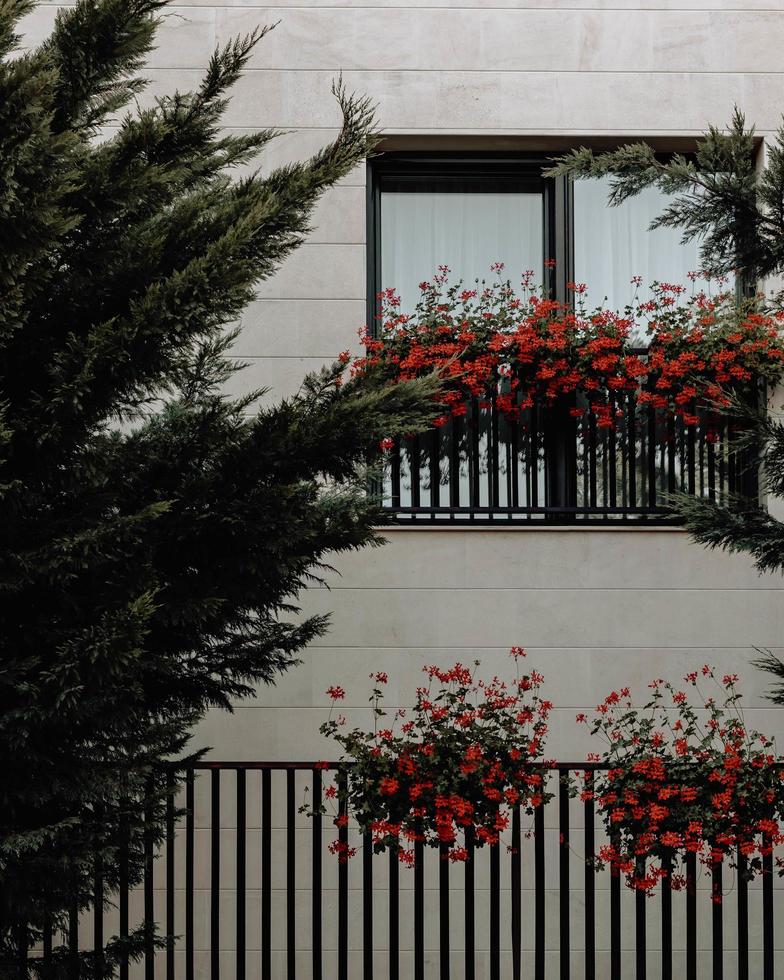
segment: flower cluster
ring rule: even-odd
[[[510,807],[524,807],[529,811],[547,799],[542,754],[551,704],[539,695],[543,677],[534,670],[508,681],[494,677],[487,682],[476,677],[477,661],[472,669],[459,663],[448,669],[430,666],[423,668],[428,681],[417,689],[414,708],[396,710],[388,728],[383,703],[383,689],[388,677],[382,673],[371,675],[374,685],[370,699],[374,722],[373,732],[360,729],[346,730],[345,718],[331,714],[320,730],[341,745],[347,765],[345,779],[327,788],[326,797],[340,807],[334,821],[337,827],[345,826],[351,813],[361,830],[371,835],[374,851],[393,849],[403,864],[413,864],[415,842],[440,848],[448,860],[461,861],[467,858],[466,840],[478,846],[496,845],[509,822]],[[342,861],[351,856],[354,850],[338,838],[330,848]],[[343,690],[335,685],[328,692],[335,703],[343,698]],[[510,651],[516,666],[525,654],[521,648]]]
[[[380,309],[378,337],[361,332],[367,353],[352,363],[352,375],[370,375],[391,381],[415,378],[436,370],[444,381],[439,397],[444,407],[437,424],[466,413],[468,400],[478,398],[481,407],[493,401],[504,416],[513,420],[537,403],[550,403],[573,397],[572,414],[592,413],[599,427],[612,428],[624,398],[682,418],[687,427],[700,423],[700,413],[727,405],[730,391],[748,390],[760,381],[777,382],[784,371],[784,345],[777,334],[783,314],[762,312],[725,291],[711,297],[700,291],[687,298],[684,286],[655,282],[650,302],[631,304],[622,314],[606,309],[586,310],[584,284],[569,283],[576,304],[561,304],[543,296],[531,286],[533,272],[525,273],[520,292],[501,279],[503,264],[492,266],[495,280],[490,286],[477,282],[475,288],[465,288],[462,282],[449,285],[449,268],[442,266],[433,280],[420,283],[421,298],[413,313],[402,312],[398,295],[390,288],[379,294]],[[647,355],[637,353],[641,344],[647,346]]]
[[[684,886],[685,878],[676,871],[687,853],[695,854],[707,868],[724,859],[750,877],[762,870],[762,857],[784,841],[778,818],[783,798],[780,768],[774,765],[773,743],[768,737],[747,730],[740,709],[736,675],[725,675],[720,681],[708,665],[684,678],[683,690],[659,679],[650,684],[651,697],[641,710],[633,707],[628,688],[611,692],[597,708],[591,733],[601,735],[608,744],[601,761],[610,767],[596,772],[593,789],[583,788],[583,799],[594,798],[604,821],[610,842],[599,850],[598,866],[610,865],[625,875],[629,886],[649,892],[665,877],[675,889]],[[704,683],[719,685],[719,699],[703,694],[699,686]],[[587,718],[580,714],[578,721],[588,724]]]

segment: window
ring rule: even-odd
[[[642,276],[644,289],[651,280],[686,284],[688,273],[699,268],[697,244],[681,245],[679,232],[664,229],[649,233],[649,223],[666,205],[666,198],[654,188],[614,209],[607,204],[607,182],[543,178],[550,159],[540,154],[490,154],[480,155],[388,153],[369,163],[368,197],[368,324],[375,324],[376,296],[383,288],[396,288],[404,311],[412,310],[420,294],[419,282],[431,278],[441,264],[450,266],[452,282],[462,278],[467,286],[489,274],[492,262],[503,261],[513,285],[528,268],[553,298],[565,303],[569,280],[588,283],[588,308],[604,304],[620,310],[633,299],[632,276]],[[722,447],[674,419],[666,423],[626,402],[618,406],[619,425],[608,431],[586,417],[579,419],[574,404],[526,410],[517,426],[474,400],[463,416],[394,449],[390,475],[384,488],[385,500],[401,520],[488,523],[665,520],[665,494],[676,489],[711,494],[738,487],[739,472],[716,462]]]

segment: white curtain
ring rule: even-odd
[[[681,233],[679,229],[660,228],[649,232],[650,222],[661,213],[671,198],[655,188],[648,188],[615,208],[608,204],[609,177],[595,180],[579,180],[574,182],[574,244],[575,280],[588,285],[587,304],[590,308],[606,301],[611,309],[621,310],[631,301],[635,288],[630,281],[635,276],[641,276],[644,281],[637,294],[643,302],[651,296],[647,285],[653,281],[684,285],[690,293],[692,287],[686,273],[700,269],[698,242],[693,241],[685,245],[680,242]],[[698,280],[698,287],[705,284]]]
[[[432,278],[439,265],[448,265],[451,271],[450,283],[463,278],[467,288],[473,288],[476,278],[491,281],[490,265],[498,261],[506,263],[503,278],[509,278],[517,288],[523,273],[529,269],[534,270],[534,284],[540,284],[543,270],[543,203],[541,194],[516,192],[414,192],[384,191],[381,197],[381,288],[394,288],[400,293],[403,311],[411,311],[420,297],[419,283]]]

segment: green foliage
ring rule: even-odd
[[[237,179],[229,168],[250,163],[275,133],[226,134],[219,127],[230,89],[264,32],[237,39],[216,52],[197,91],[166,95],[126,112],[144,83],[137,73],[149,51],[164,0],[84,0],[59,13],[52,36],[40,47],[22,55],[14,51],[16,20],[30,9],[28,0],[0,0],[0,683],[0,957],[15,956],[22,923],[32,944],[47,919],[61,931],[67,909],[90,907],[97,860],[103,866],[107,895],[117,883],[119,847],[127,842],[131,883],[141,877],[141,815],[150,809],[153,840],[158,839],[167,795],[150,777],[163,759],[182,759],[191,728],[209,707],[229,705],[295,662],[298,650],[326,629],[327,619],[299,617],[296,594],[324,568],[325,555],[372,544],[380,510],[365,492],[364,462],[381,437],[417,431],[432,418],[433,379],[383,388],[356,381],[340,385],[341,363],[308,378],[296,395],[276,405],[223,396],[221,386],[238,367],[229,356],[233,325],[255,289],[302,240],[319,194],[361,161],[375,144],[372,106],[334,85],[343,121],[338,137],[309,160]],[[84,961],[81,976],[110,974],[122,950],[114,943],[100,959]],[[100,139],[107,123],[122,110],[111,137]],[[131,956],[140,947],[138,933],[127,944]]]
[[[668,160],[659,159],[648,144],[640,142],[600,154],[583,147],[563,156],[550,171],[551,175],[568,174],[576,178],[610,177],[610,204],[618,204],[648,187],[654,186],[674,197],[650,227],[681,228],[683,241],[700,240],[704,268],[714,274],[741,270],[748,281],[774,273],[784,265],[784,128],[779,130],[771,147],[765,168],[757,172],[754,157],[755,142],[754,127],[747,128],[743,114],[736,108],[725,132],[712,125],[698,143],[694,160],[677,153]]]

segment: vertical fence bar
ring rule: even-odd
[[[585,902],[585,970],[586,980],[595,980],[596,973],[595,898],[595,871],[592,865],[595,854],[595,806],[593,798],[594,786],[594,773],[588,770],[585,774],[584,835],[585,867],[584,876]]]
[[[103,872],[103,861],[99,853],[95,858],[93,896],[93,946],[96,960],[97,972],[101,977],[104,966],[104,895]]]
[[[186,830],[185,899],[185,933],[186,943],[185,958],[186,980],[194,980],[194,858],[195,854],[194,839],[194,820],[195,776],[193,768],[186,771]]]
[[[713,980],[723,980],[723,898],[722,875],[722,860],[712,862],[711,872],[712,882],[712,972]]]
[[[449,875],[448,846],[442,843],[439,850],[439,946],[440,980],[450,980],[450,910],[449,905],[450,899],[449,890],[450,886]]]
[[[747,877],[748,871],[746,858],[738,846],[737,853],[737,922],[738,944],[738,980],[749,980],[749,967],[748,918],[748,881]]]
[[[246,770],[238,767],[236,774],[236,974],[237,980],[245,980],[246,970]]]
[[[296,972],[296,851],[295,824],[295,780],[296,774],[294,769],[290,768],[286,770],[286,943],[287,953],[286,958],[287,980],[295,980]]]
[[[344,859],[339,862],[338,881],[338,980],[348,980],[348,862]],[[346,796],[347,775],[344,769],[339,769],[336,778],[338,784],[339,812],[340,817],[348,816]],[[339,829],[339,840],[343,846],[344,852],[348,845],[348,820],[342,820]]]
[[[430,480],[430,505],[433,510],[437,509],[440,504],[440,428],[434,427],[430,434],[430,458],[429,462]]]
[[[271,961],[271,771],[265,768],[262,772],[261,829],[261,958],[262,980],[272,980]]]
[[[168,768],[166,782],[167,795],[166,802],[166,822],[165,826],[166,842],[166,980],[175,980],[175,807],[174,803],[175,783],[175,774],[172,768]]]
[[[122,817],[121,830],[121,841],[119,859],[119,894],[118,901],[119,923],[119,937],[124,946],[121,952],[119,971],[120,980],[128,980],[129,962],[127,943],[129,932],[129,880],[128,829],[126,819]]]
[[[499,415],[494,398],[491,408],[490,431],[489,435],[490,441],[490,456],[489,467],[492,475],[490,485],[490,505],[494,510],[498,509],[500,496],[499,491],[500,476],[499,467]]]
[[[465,837],[465,843],[467,854],[464,871],[464,917],[465,949],[465,980],[475,980],[475,897],[474,893],[475,881],[475,852],[473,834],[471,828],[466,828]]]
[[[534,848],[535,882],[535,980],[544,980],[545,974],[545,874],[544,807],[541,803],[535,808],[534,817]]]
[[[610,954],[611,976],[612,980],[621,980],[621,872],[616,866],[612,864],[610,876]]]
[[[471,423],[468,431],[470,444],[469,463],[469,474],[470,490],[469,503],[472,509],[480,506],[480,417],[477,399],[473,399],[471,405]]]
[[[697,950],[696,889],[697,884],[696,875],[696,855],[690,851],[686,856],[686,952],[686,972],[687,980],[697,980]]]
[[[568,773],[559,773],[559,903],[560,907],[559,922],[559,951],[560,973],[562,980],[569,980],[570,976],[570,844]]]
[[[763,877],[762,881],[763,903],[763,974],[764,980],[774,980],[774,921],[773,914],[774,910],[773,901],[773,861],[772,844],[768,841],[762,860]]]
[[[662,889],[661,900],[661,935],[662,957],[662,980],[672,980],[673,975],[672,966],[672,882],[673,854],[667,853],[663,862],[666,873],[666,877],[661,882]]]
[[[421,481],[420,472],[420,444],[418,435],[415,435],[408,440],[408,449],[410,465],[411,487],[411,506],[414,508],[420,508],[420,485]]]
[[[220,824],[220,786],[221,769],[212,769],[211,774],[211,861],[210,884],[210,970],[211,980],[219,980],[220,970]]]
[[[628,460],[629,507],[633,509],[637,508],[637,474],[636,470],[637,462],[636,403],[634,396],[629,394],[626,414],[627,426]]]
[[[74,898],[70,907],[68,916],[67,935],[69,970],[69,980],[79,980],[80,973],[79,950],[79,906],[78,899]]]
[[[450,423],[449,477],[449,497],[450,507],[454,509],[460,506],[460,430],[461,421],[460,417],[452,416]]]
[[[42,955],[44,966],[50,966],[52,961],[52,926],[50,914],[45,912],[43,925],[42,950]]]
[[[401,469],[400,446],[397,440],[390,452],[390,469],[391,497],[390,501],[392,509],[398,509],[401,505]]]
[[[363,980],[372,980],[373,972],[373,876],[372,861],[373,853],[371,833],[368,829],[363,835],[363,883],[362,890],[363,912]]]
[[[500,852],[500,843],[490,845],[490,980],[500,980]]]
[[[153,780],[148,780],[146,787],[147,801],[145,805],[143,841],[144,855],[144,962],[145,980],[154,980],[154,963],[155,949],[154,945],[155,923],[153,881],[153,860],[154,862],[152,831],[153,815],[151,799],[154,792]]]
[[[656,412],[654,408],[649,405],[648,410],[648,425],[647,423],[648,435],[648,507],[655,508],[657,504],[657,485],[656,462]]]
[[[637,888],[635,896],[635,942],[636,980],[646,980],[647,955],[646,926],[646,894],[641,888]],[[641,880],[645,875],[645,858],[637,858],[636,867],[636,877]]]
[[[511,868],[511,910],[512,972],[513,980],[520,980],[521,964],[521,891],[522,887],[521,864],[521,819],[519,806],[515,806],[512,813]]]
[[[424,980],[425,976],[424,971],[424,849],[422,841],[416,840],[414,847],[415,856],[414,871],[414,980]]]
[[[400,976],[399,965],[399,944],[400,940],[399,917],[399,859],[397,853],[390,848],[389,858],[389,980],[399,980]]]
[[[322,773],[320,769],[312,769],[313,788],[312,792],[313,800],[312,845],[312,894],[311,898],[312,910],[312,974],[313,980],[322,980],[322,842],[322,816],[320,811],[322,804]]]

